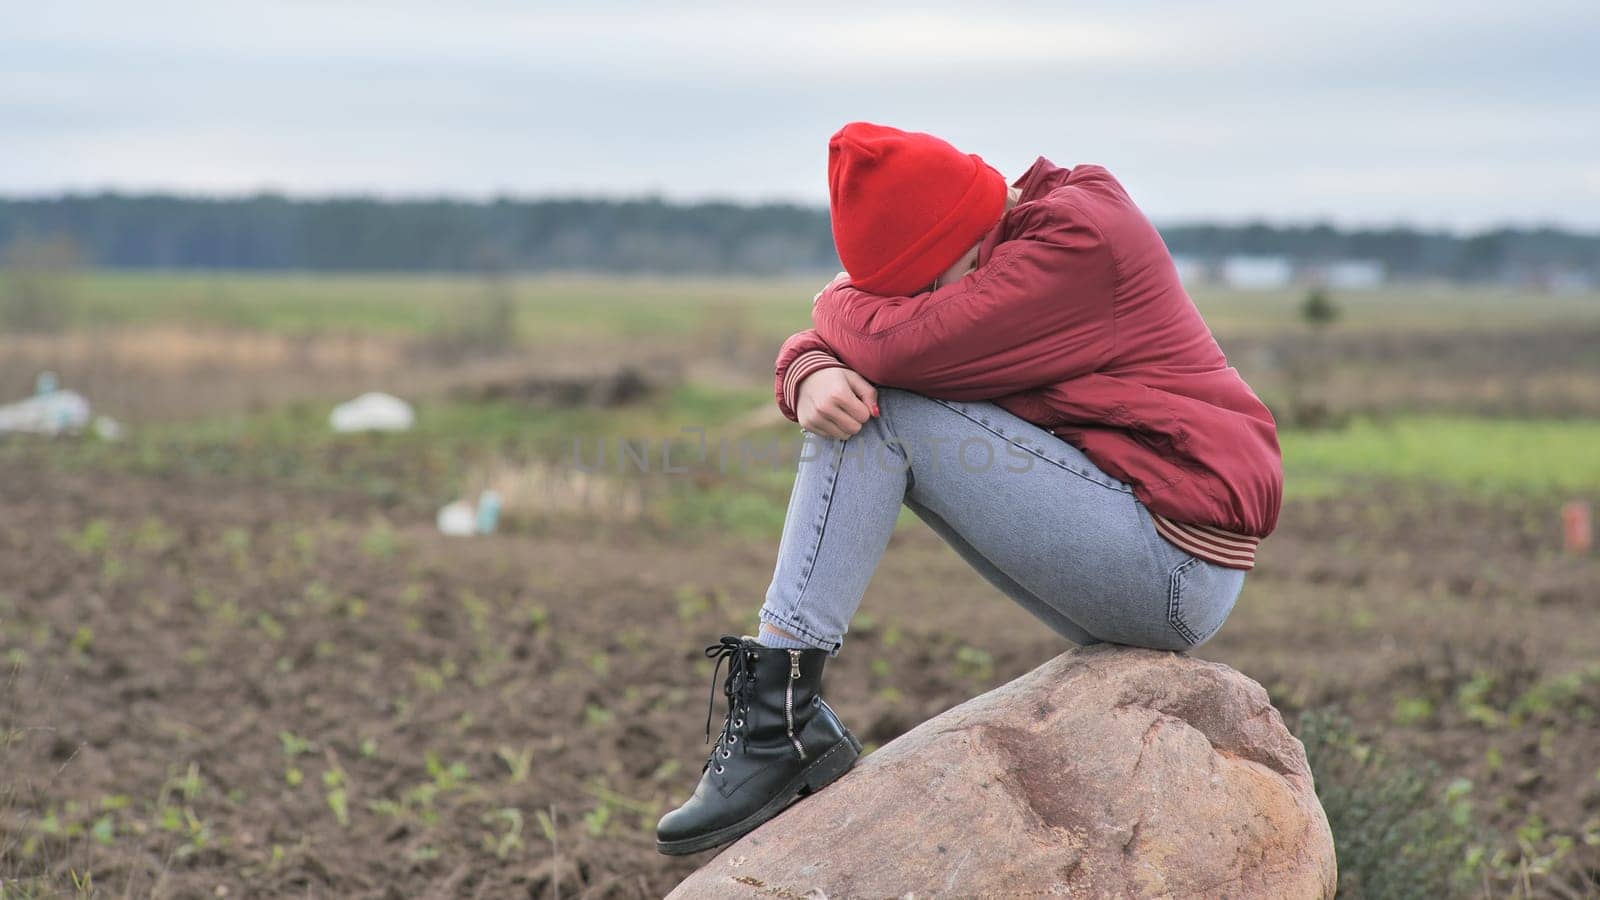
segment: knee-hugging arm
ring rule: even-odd
[[[1091,221],[1040,209],[1022,238],[1001,243],[983,266],[954,284],[909,297],[884,297],[858,290],[845,281],[836,281],[823,291],[812,309],[817,340],[841,361],[873,382],[956,400],[988,399],[1064,381],[1097,369],[1109,359],[1115,347],[1114,301],[1117,272],[1109,250]]]

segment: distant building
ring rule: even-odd
[[[1328,288],[1338,290],[1371,290],[1381,287],[1388,278],[1384,264],[1378,260],[1358,259],[1342,259],[1319,267],[1315,272],[1316,280]]]
[[[1221,267],[1221,281],[1229,287],[1245,290],[1268,290],[1284,288],[1290,284],[1294,275],[1294,268],[1290,260],[1283,256],[1260,256],[1236,255],[1224,258]]]
[[[1576,295],[1590,293],[1596,289],[1596,280],[1587,272],[1573,268],[1556,268],[1545,276],[1543,283],[1544,289],[1557,295]]]

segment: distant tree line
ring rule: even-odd
[[[1163,227],[1161,232],[1172,252],[1212,260],[1234,255],[1281,255],[1303,265],[1355,259],[1380,261],[1391,279],[1446,279],[1469,282],[1524,280],[1562,271],[1580,273],[1600,281],[1600,234],[1585,234],[1551,228],[1529,229],[1502,228],[1464,236],[1438,231],[1426,231],[1403,227],[1343,230],[1327,225],[1286,227],[1252,224],[1233,226],[1195,224]]]
[[[129,268],[195,268],[332,271],[448,271],[493,272],[568,270],[631,273],[775,274],[837,269],[825,210],[786,204],[672,203],[661,200],[503,199],[481,203],[455,200],[291,199],[276,194],[234,199],[104,193],[43,198],[0,198],[0,249],[21,240],[68,238],[90,265]],[[1406,228],[1347,230],[1325,225],[1298,227],[1186,224],[1161,229],[1173,253],[1213,260],[1239,254],[1284,256],[1301,263],[1363,258],[1381,262],[1391,277],[1473,281],[1517,279],[1557,269],[1600,279],[1600,236],[1552,229],[1501,229],[1468,236]]]
[[[455,200],[293,199],[272,195],[233,199],[98,194],[39,199],[0,199],[0,247],[27,236],[62,235],[73,239],[90,265],[130,268],[202,268],[330,271],[520,271],[581,270],[615,272],[776,274],[791,271],[832,271],[836,263],[825,214],[794,205],[674,204],[658,200],[501,200],[479,203]]]

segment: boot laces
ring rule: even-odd
[[[714,746],[709,766],[724,749],[731,753],[731,745],[737,741],[736,734],[743,726],[743,716],[748,710],[748,690],[752,680],[748,657],[742,638],[732,635],[723,635],[718,643],[707,646],[704,651],[707,658],[716,659],[709,693],[706,726],[706,741],[711,740],[711,725],[716,696],[717,677],[726,661],[727,671],[722,688],[728,708],[723,727]]]

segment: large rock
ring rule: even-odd
[[[681,884],[671,898],[1093,897],[1322,898],[1334,895],[1336,872],[1332,838],[1300,742],[1290,734],[1262,687],[1229,667],[1170,653],[1104,646],[1067,652],[1023,677],[935,717],[868,756],[843,778],[732,845]]]

